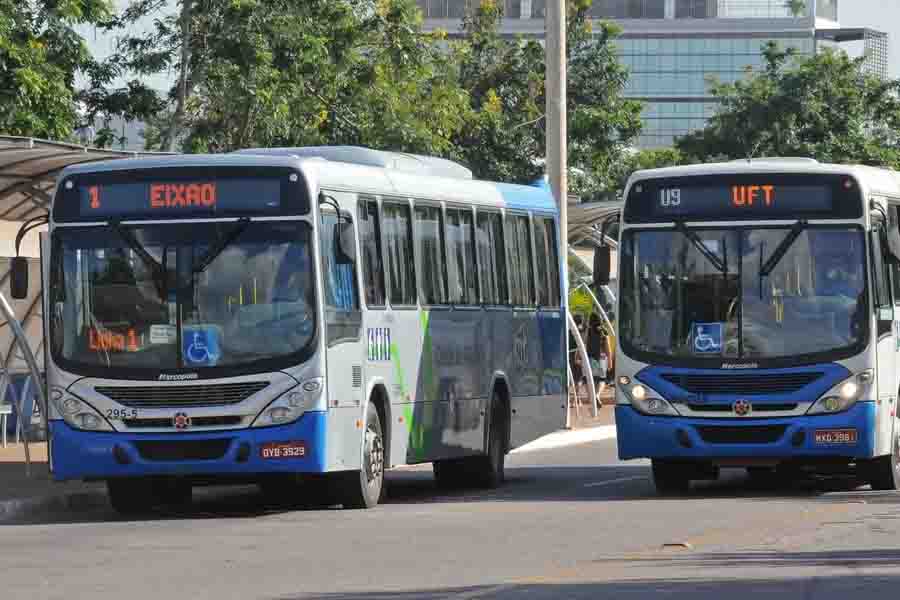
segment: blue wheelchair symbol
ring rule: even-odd
[[[184,358],[187,363],[193,366],[214,366],[218,361],[221,355],[219,339],[219,333],[214,329],[185,327],[182,345]]]
[[[702,354],[720,354],[722,351],[722,345],[723,329],[721,323],[701,323],[694,325],[693,344],[695,353]]]

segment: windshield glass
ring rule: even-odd
[[[293,357],[309,346],[315,333],[314,289],[309,225],[297,222],[241,222],[233,222],[59,229],[55,231],[50,302],[53,313],[50,330],[53,355],[66,368],[95,367],[152,370],[150,371],[258,366],[271,369],[271,362]]]
[[[722,358],[770,359],[829,353],[852,348],[864,342],[866,334],[866,301],[864,236],[861,229],[849,227],[681,229],[625,232],[621,249],[621,333],[623,349],[678,359]]]

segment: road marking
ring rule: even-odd
[[[473,600],[484,597],[488,595],[506,591],[507,591],[518,586],[515,584],[503,584],[483,589],[472,590],[444,597],[443,600]]]
[[[631,477],[626,477],[609,480],[605,481],[589,483],[582,486],[588,488],[605,486],[632,481],[641,480],[645,480],[648,478],[644,476],[629,476]]]
[[[510,454],[515,454],[547,449],[558,448],[612,439],[616,437],[616,425],[608,425],[576,430],[569,430],[552,433],[513,450]]]

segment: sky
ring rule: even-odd
[[[895,78],[900,78],[900,0],[839,0],[839,21],[843,27],[868,27],[887,32],[890,37],[890,50],[891,54],[890,67],[890,75]]]

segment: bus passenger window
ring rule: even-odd
[[[416,284],[410,209],[407,204],[401,204],[384,202],[383,206],[384,226],[387,246],[386,250],[388,270],[390,274],[390,300],[393,305],[406,306],[413,306],[417,305],[416,294]]]
[[[543,226],[546,232],[546,236],[548,252],[548,276],[549,302],[548,306],[553,307],[560,307],[561,294],[560,289],[559,256],[556,236],[557,232],[556,224],[553,219],[543,219]]]
[[[360,200],[359,205],[359,232],[365,299],[368,307],[383,307],[385,303],[385,287],[380,223],[377,202],[370,200]]]
[[[446,271],[444,258],[443,229],[443,222],[440,208],[433,206],[417,206],[415,208],[416,229],[415,246],[416,244],[415,256],[420,275],[421,299],[423,305],[438,305],[447,303]]]
[[[551,288],[549,266],[549,249],[547,246],[547,233],[542,220],[536,218],[533,223],[533,229],[535,244],[535,259],[537,274],[537,304],[541,307],[546,307],[550,306],[550,298]]]
[[[503,222],[499,213],[488,213],[479,211],[477,218],[477,241],[479,261],[479,270],[483,292],[482,303],[489,305],[505,305],[508,301],[508,286],[506,276],[506,263],[503,240]]]
[[[474,305],[478,303],[477,268],[475,257],[473,215],[470,210],[460,209],[447,209],[447,242],[448,254],[449,294],[450,302],[459,305]]]

